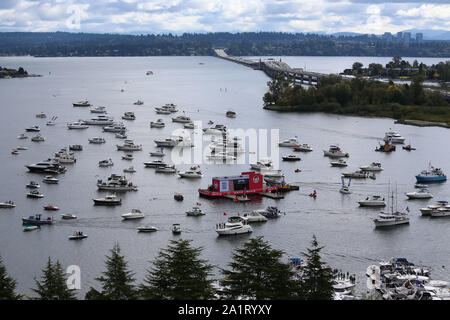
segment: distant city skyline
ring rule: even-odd
[[[322,0],[195,0],[98,0],[94,1],[82,0],[1,0],[0,5],[0,32],[15,31],[34,31],[45,32],[58,31],[107,33],[150,33],[217,32],[249,32],[266,31],[324,33],[350,32],[366,34],[382,34],[389,32],[394,35],[398,32],[409,30],[433,30],[450,31],[450,1],[435,1],[398,0],[391,1],[369,0],[344,0],[340,1]]]

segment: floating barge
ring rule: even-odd
[[[238,203],[242,201],[241,199],[247,199],[246,195],[263,195],[272,194],[278,191],[278,186],[269,186],[264,183],[263,174],[252,172],[243,172],[238,176],[234,176],[216,177],[212,178],[212,184],[206,189],[198,189],[199,195],[203,197],[212,198],[222,198],[237,199]]]

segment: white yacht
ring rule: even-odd
[[[378,217],[374,219],[375,227],[385,227],[403,224],[408,224],[409,222],[409,217],[407,213],[399,212],[395,212],[387,213],[381,212],[383,213],[379,213]]]
[[[138,227],[138,232],[153,232],[158,231],[158,228],[157,228],[153,226],[140,226],[142,227]]]
[[[105,115],[98,115],[97,118],[93,118],[88,120],[83,120],[82,122],[87,125],[100,125],[105,126],[112,125],[114,122],[113,118]]]
[[[155,110],[157,114],[169,114],[173,113],[171,111],[167,109],[159,108],[156,107]]]
[[[125,132],[119,132],[115,134],[115,137],[121,139],[127,139],[127,136]]]
[[[343,159],[339,159],[335,161],[331,161],[330,164],[333,167],[345,167],[347,166],[347,162]]]
[[[142,210],[136,209],[132,209],[131,212],[126,213],[121,215],[121,217],[125,220],[137,219],[141,219],[145,217],[145,215],[140,211]]]
[[[150,162],[144,162],[145,167],[154,168],[163,167],[167,165],[166,163],[165,163],[161,160],[154,160]]]
[[[156,167],[155,172],[158,173],[176,173],[177,171],[177,170],[174,165],[168,166],[170,165],[166,165],[164,166]]]
[[[122,151],[141,151],[142,149],[142,145],[138,145],[134,144],[133,140],[125,140],[123,145],[115,145],[117,146],[117,150]]]
[[[39,126],[35,125],[36,126],[32,126],[25,129],[27,132],[39,132],[40,130]]]
[[[199,167],[195,166],[194,166],[187,170],[182,172],[178,172],[179,177],[182,178],[201,178],[202,176],[202,174]]]
[[[133,160],[134,158],[132,154],[127,154],[121,157],[123,158],[121,159],[126,160]]]
[[[93,137],[95,138],[88,139],[89,143],[98,144],[102,144],[106,142],[104,138],[102,137]]]
[[[111,191],[118,192],[132,191],[136,191],[138,190],[137,186],[130,182],[128,180],[125,176],[115,175],[117,174],[113,174],[106,180],[108,181],[102,181],[100,178],[97,182],[98,191],[99,190]]]
[[[162,119],[159,119],[155,122],[150,122],[150,127],[153,128],[164,128],[165,126],[165,124]]]
[[[127,129],[123,123],[113,123],[113,124],[103,127],[103,131],[106,132],[119,133],[123,133],[127,131]]]
[[[386,206],[386,202],[385,199],[380,196],[376,195],[372,195],[374,196],[367,197],[363,200],[358,201],[358,204],[362,207],[382,207]]]
[[[130,168],[123,169],[123,172],[128,173],[135,173],[136,171],[133,166],[128,167]]]
[[[263,168],[268,168],[268,169],[272,168],[273,163],[271,159],[265,158],[263,158],[261,159],[255,163],[251,163],[250,165],[251,169],[260,170]]]
[[[116,196],[115,194],[110,194],[112,195],[108,195],[103,198],[99,198],[93,199],[95,205],[121,205],[121,199]]]
[[[234,217],[229,217],[227,222],[225,223],[220,223],[216,225],[216,232],[220,235],[235,235],[239,234],[250,233],[253,231],[252,227],[248,224],[247,220],[241,217],[237,216],[232,216]]]
[[[261,211],[259,210],[255,210],[249,213],[244,213],[243,217],[248,223],[257,222],[264,222],[268,221],[268,218],[267,218],[259,212]]]
[[[12,208],[16,207],[15,203],[12,201],[6,201],[4,202],[0,202],[0,208]]]
[[[406,196],[410,199],[426,199],[433,198],[433,196],[429,191],[427,188],[422,188],[417,191],[406,193]]]
[[[174,137],[167,138],[163,140],[154,140],[154,141],[158,147],[174,147],[184,140],[183,139],[183,138],[179,136],[172,136]]]
[[[324,154],[324,156],[327,156],[333,158],[345,157],[349,157],[349,154],[342,151],[339,146],[335,145],[331,145],[329,149],[330,150],[323,150]]]
[[[394,131],[391,130],[387,132],[386,131],[384,139],[385,142],[389,142],[395,144],[395,143],[402,144],[404,143],[405,139],[404,137],[403,137],[398,133]]]
[[[70,153],[66,151],[61,152],[55,153],[55,155],[54,160],[59,163],[61,163],[72,164],[76,162],[76,159],[72,152]]]
[[[136,118],[134,112],[125,112],[123,116],[122,115],[122,119],[127,120],[135,120]]]
[[[185,123],[189,123],[193,121],[189,118],[191,117],[181,115],[175,118],[172,118],[172,121],[174,122]]]
[[[373,162],[369,165],[365,166],[361,166],[360,169],[364,171],[381,171],[384,169],[381,166],[381,164],[377,162]]]
[[[428,207],[422,208],[420,209],[421,215],[424,216],[430,216],[432,211],[436,209],[443,208],[450,209],[450,204],[449,206],[448,201],[437,201],[436,204],[427,206]]]
[[[70,129],[86,129],[90,127],[83,122],[74,122],[72,123],[67,123],[67,128]]]
[[[59,181],[59,179],[53,176],[49,175],[44,177],[43,182],[50,184],[57,184]]]
[[[29,181],[31,182],[27,184],[26,187],[29,188],[33,189],[41,187],[40,186],[37,182],[33,181]]]
[[[430,214],[431,217],[445,217],[450,216],[450,208],[446,207],[440,207],[442,208],[433,209]]]
[[[356,170],[356,171],[347,173],[343,173],[341,174],[345,177],[360,178],[368,178],[369,175],[368,172],[361,170]]]
[[[299,145],[297,136],[293,138],[290,138],[279,142],[279,146],[282,147],[294,147]]]
[[[76,107],[87,107],[92,105],[87,101],[89,100],[84,100],[77,102],[73,103],[73,106]]]
[[[264,177],[280,178],[284,177],[284,175],[280,169],[268,168],[261,168],[260,171],[261,174],[265,176]]]
[[[26,194],[28,196],[26,197],[33,198],[42,198],[45,196],[38,191],[39,190],[34,189],[30,191]]]
[[[209,128],[204,128],[203,130],[203,134],[208,135],[221,135],[226,134],[226,127],[223,125],[218,124],[213,127]]]
[[[91,108],[90,111],[92,113],[98,113],[100,114],[107,113],[106,108],[103,106],[97,106],[99,107]]]

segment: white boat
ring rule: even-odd
[[[36,126],[32,126],[25,129],[27,132],[39,132],[40,130],[39,126],[35,125]]]
[[[87,107],[92,105],[87,101],[89,100],[84,100],[77,102],[73,103],[73,106],[76,107]]]
[[[380,196],[376,195],[372,195],[374,196],[367,197],[363,200],[358,201],[358,204],[363,207],[382,207],[386,206],[386,202],[385,199]]]
[[[185,123],[189,123],[193,121],[188,116],[180,115],[180,116],[173,118],[172,117],[172,122]]]
[[[381,164],[376,162],[373,162],[369,165],[365,166],[361,166],[360,169],[364,171],[381,171],[384,169],[381,166]]]
[[[255,163],[251,163],[250,165],[251,169],[260,170],[264,168],[268,168],[268,169],[272,168],[272,164],[273,164],[271,159],[265,158],[263,158],[261,159]]]
[[[130,182],[128,180],[125,176],[115,175],[117,174],[111,174],[111,176],[105,181],[98,179],[97,184],[98,190],[102,190],[118,192],[132,191],[136,191],[138,190],[137,186]]]
[[[72,123],[67,123],[68,130],[69,129],[86,129],[90,127],[83,122],[74,122]]]
[[[42,181],[49,184],[57,184],[59,181],[59,179],[53,176],[49,175],[47,177],[46,175]]]
[[[26,139],[29,137],[27,136],[23,133],[21,134],[18,136],[17,135],[17,139]]]
[[[293,147],[298,146],[298,138],[296,137],[292,138],[290,138],[282,141],[277,144],[281,147]]]
[[[137,228],[138,232],[153,232],[158,231],[158,228],[157,228],[153,226],[142,226]]]
[[[90,111],[92,113],[97,113],[102,114],[107,112],[105,107],[103,106],[97,106],[99,107],[91,108]]]
[[[103,160],[99,161],[98,166],[101,167],[109,167],[114,165],[111,159],[107,159],[109,160]]]
[[[38,142],[46,141],[45,140],[45,138],[39,134],[31,138],[31,141]]]
[[[54,159],[55,162],[62,163],[71,164],[76,162],[76,159],[73,153],[65,152],[59,152],[61,153],[56,153]]]
[[[38,118],[46,118],[47,117],[45,113],[44,112],[40,112],[42,113],[36,114],[37,119]]]
[[[24,226],[23,231],[31,231],[35,230],[39,228],[39,226],[35,225],[26,225],[28,226]]]
[[[195,127],[194,123],[190,122],[192,123],[185,123],[183,127],[185,129],[195,129]]]
[[[106,142],[104,138],[102,137],[93,137],[95,138],[88,139],[89,143],[96,144],[102,144]]]
[[[125,132],[119,132],[115,134],[115,137],[121,139],[127,139],[127,136]]]
[[[142,149],[142,145],[138,145],[134,144],[133,140],[125,140],[123,145],[116,145],[118,151],[141,151]]]
[[[39,193],[40,192],[34,189],[32,190],[26,194],[28,196],[26,197],[35,198],[43,198],[44,196],[43,194]]]
[[[180,234],[182,230],[181,231],[181,227],[180,224],[176,223],[174,223],[172,227],[172,233],[175,234]]]
[[[19,146],[15,148],[18,150],[28,150],[28,147],[23,146]]]
[[[40,186],[37,182],[33,181],[29,181],[31,182],[27,184],[26,187],[29,188],[36,189],[34,188],[39,188]]]
[[[201,178],[202,176],[202,174],[199,167],[194,166],[187,170],[182,172],[178,172],[179,177],[184,178],[191,178],[189,179]]]
[[[106,126],[103,127],[103,131],[106,132],[119,133],[123,133],[127,131],[127,128],[125,127],[123,123],[113,123],[113,124]]]
[[[390,194],[390,212],[382,212],[378,214],[378,217],[373,220],[376,228],[383,227],[387,227],[404,224],[409,224],[410,219],[407,213],[399,211],[396,208],[394,211],[394,196],[393,192],[388,191],[388,194]],[[397,196],[395,202],[395,207],[397,207]]]
[[[302,152],[310,152],[314,150],[307,144],[300,144],[302,145],[297,145],[293,147],[293,151]]]
[[[280,169],[266,168],[262,168],[261,167],[260,172],[264,177],[279,178],[283,178],[284,176],[284,175]]]
[[[236,160],[236,157],[227,153],[223,152],[215,152],[205,156],[210,160],[218,160],[223,161],[232,160]]]
[[[121,215],[121,217],[125,220],[137,219],[141,219],[145,217],[145,215],[140,211],[142,210],[136,209],[132,209],[131,212],[126,213]]]
[[[247,220],[239,216],[232,216],[234,217],[229,217],[227,222],[225,223],[220,223],[216,225],[216,232],[220,235],[234,235],[241,234],[250,233],[253,231],[252,227],[248,224]]]
[[[244,213],[243,217],[248,223],[257,222],[264,222],[268,221],[268,217],[267,219],[264,215],[262,215],[260,210],[253,210],[252,212],[248,213]]]
[[[87,125],[98,125],[105,126],[112,125],[114,122],[113,118],[105,115],[99,115],[95,118],[94,118],[87,120],[82,120],[83,123]]]
[[[159,114],[171,114],[172,112],[170,110],[159,108],[155,108],[156,113]]]
[[[6,201],[4,202],[0,202],[0,208],[14,208],[16,206],[14,202],[12,201]]]
[[[429,191],[427,188],[422,188],[417,191],[406,193],[406,196],[410,199],[426,199],[433,198],[433,196]]]
[[[135,120],[136,118],[134,112],[125,112],[123,116],[122,115],[122,119],[127,120]]]
[[[384,139],[385,142],[389,142],[395,144],[395,143],[402,144],[404,143],[405,139],[404,137],[403,137],[397,132],[391,130],[387,132],[386,131]]]
[[[120,205],[121,203],[121,199],[119,198],[114,194],[110,195],[107,195],[107,196],[103,198],[99,198],[93,199],[95,205]]]
[[[75,233],[67,238],[70,240],[79,240],[87,238],[88,236],[81,231],[77,231],[75,232],[73,232]]]
[[[132,154],[127,154],[121,157],[123,158],[121,159],[126,160],[133,160],[134,158]]]
[[[123,172],[128,173],[135,173],[136,171],[133,166],[128,167],[130,168],[123,169]]]
[[[343,173],[341,174],[345,177],[358,178],[368,178],[369,175],[368,172],[361,170],[356,170],[356,171],[348,173]]]
[[[331,161],[330,164],[333,167],[345,167],[347,166],[347,162],[343,159],[339,159],[335,161]]]
[[[162,157],[166,154],[163,152],[163,148],[159,148],[161,149],[158,151],[148,153],[151,155],[149,156],[158,157]]]
[[[222,135],[226,134],[226,127],[223,125],[218,124],[213,127],[209,128],[204,128],[203,130],[203,134],[208,135]]]
[[[142,105],[145,103],[139,100],[138,99],[135,103],[134,101],[134,105]]]
[[[349,154],[342,151],[339,146],[335,145],[331,145],[329,149],[330,150],[323,150],[324,154],[324,156],[327,156],[333,158],[345,157],[349,157]]]
[[[11,154],[17,155],[18,153],[19,155],[19,151],[16,149],[12,149]]]
[[[165,165],[168,165],[161,160],[154,160],[150,162],[144,162],[145,167],[154,168],[167,166]]]
[[[445,217],[450,216],[450,208],[444,207],[440,207],[442,208],[433,209],[431,212],[430,216],[433,217]]]
[[[351,194],[351,192],[349,188],[350,186],[351,180],[352,178],[350,177],[348,184],[349,185],[345,185],[344,178],[344,176],[342,176],[341,179],[342,187],[341,185],[340,193],[345,194]]]
[[[153,128],[164,128],[165,126],[165,124],[162,119],[159,119],[155,122],[150,122],[150,127]]]
[[[160,108],[154,108],[157,109],[167,110],[170,111],[172,113],[178,112],[178,111],[175,104],[171,103],[168,103],[166,104]]]
[[[165,140],[154,140],[154,141],[158,147],[174,147],[178,145],[179,143],[183,141],[183,137],[177,136],[172,136],[172,137],[164,139]]]
[[[175,165],[170,166],[168,165],[164,166],[161,166],[156,168],[155,171],[157,173],[175,173],[177,172],[177,168],[176,170]]]
[[[427,207],[423,208],[420,209],[421,215],[424,216],[430,216],[432,211],[436,209],[443,208],[445,208],[450,209],[450,204],[449,206],[448,201],[437,201],[436,204],[432,205],[428,205]]]
[[[196,206],[191,209],[192,210],[186,211],[186,215],[189,216],[202,216],[206,214],[198,207]]]
[[[61,214],[61,218],[64,219],[68,219],[66,220],[73,219],[77,219],[77,216],[72,214]]]

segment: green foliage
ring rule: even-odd
[[[43,272],[41,281],[35,280],[38,289],[31,289],[39,295],[38,299],[43,300],[72,300],[76,299],[75,297],[74,290],[68,289],[64,272],[63,273],[62,267],[58,260],[53,264],[49,256],[46,267],[41,271]]]
[[[167,249],[161,250],[158,256],[153,263],[153,268],[147,271],[147,275],[144,280],[144,284],[140,286],[140,294],[145,299],[164,299],[187,300],[210,299],[214,297],[214,289],[212,286],[211,274],[212,266],[208,264],[206,260],[200,259],[202,248],[193,248],[190,244],[192,240],[172,240]]]
[[[85,297],[88,300],[131,300],[137,298],[137,293],[133,284],[134,280],[132,272],[128,270],[128,264],[125,260],[124,256],[120,254],[120,247],[116,243],[111,251],[111,256],[106,256],[106,262],[105,260],[106,269],[103,273],[103,276],[96,278],[102,285],[102,291],[97,291],[96,289],[92,288],[88,291]]]
[[[0,300],[17,300],[21,298],[21,296],[16,294],[15,291],[17,283],[14,279],[8,276],[6,268],[3,263],[1,256],[0,259]]]
[[[224,288],[222,293],[225,298],[230,299],[235,299],[239,297],[247,299],[291,299],[295,297],[298,292],[298,283],[293,278],[293,274],[288,264],[281,262],[283,251],[272,249],[268,243],[261,237],[251,239],[240,248],[236,249],[232,257],[233,261],[229,264],[230,270],[223,270],[224,279],[220,282]]]
[[[300,296],[306,300],[333,300],[334,291],[333,287],[334,277],[332,270],[321,259],[320,252],[324,247],[320,247],[315,236],[314,235],[311,243],[312,247],[307,249],[307,252],[302,254],[307,257],[307,263],[304,269],[304,276],[301,282]]]

